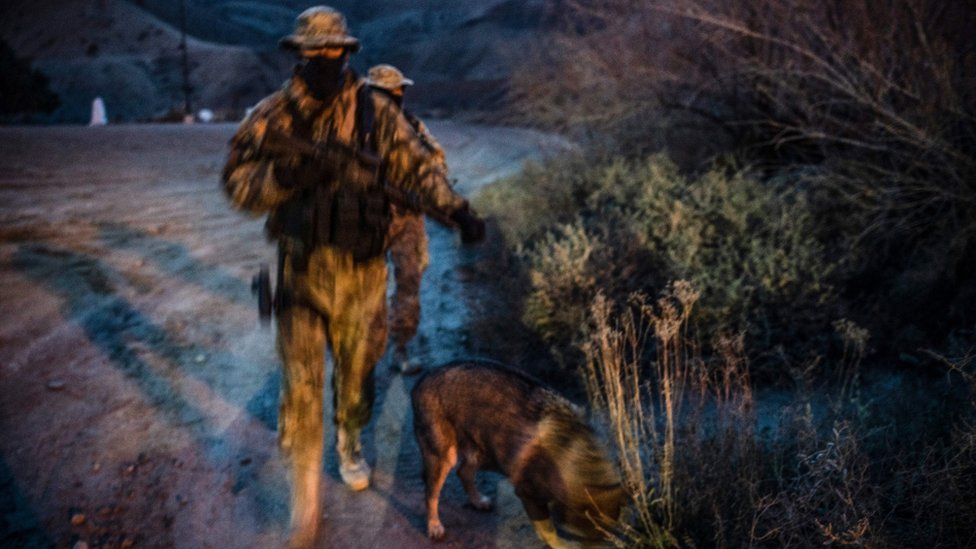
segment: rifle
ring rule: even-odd
[[[260,145],[260,150],[272,154],[297,154],[314,159],[322,159],[337,155],[352,159],[359,162],[375,173],[379,173],[383,162],[379,156],[338,139],[330,139],[324,142],[317,143],[268,127]],[[424,204],[416,193],[405,190],[384,178],[381,182],[386,196],[392,204],[420,213],[449,228],[454,229],[459,226],[446,212]]]
[[[271,155],[292,155],[296,154],[313,159],[320,160],[335,155],[360,162],[366,168],[378,174],[382,165],[382,159],[375,154],[340,140],[334,139],[319,144],[290,135],[273,128],[268,128],[260,145],[260,150]],[[424,214],[448,228],[457,228],[458,224],[445,212],[425,205],[416,193],[406,191],[383,178],[382,183],[384,192],[391,203],[409,210]],[[273,296],[269,270],[266,265],[262,265],[258,274],[253,277],[251,286],[252,294],[258,298],[259,317],[263,326],[267,326],[276,307]]]

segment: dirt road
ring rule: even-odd
[[[285,485],[274,445],[279,375],[271,329],[259,326],[249,280],[260,264],[274,262],[274,249],[262,236],[262,221],[231,211],[217,184],[232,125],[0,128],[0,485],[0,547],[277,547],[287,520]],[[349,494],[338,479],[335,451],[327,448],[322,548],[431,547],[425,536],[419,455],[411,430],[408,392],[414,380],[391,374],[386,358],[377,370],[377,405],[365,438],[367,458],[374,466],[373,486],[366,493]],[[454,233],[430,225],[432,265],[424,280],[422,326],[413,351],[429,365],[472,354],[492,356],[466,328],[469,305],[479,300],[479,289],[466,283],[466,274],[479,260],[478,249],[460,249]],[[433,122],[430,127],[444,145],[462,193],[471,194],[488,181],[516,170],[523,160],[559,146],[554,140],[533,132]],[[508,484],[493,476],[482,477],[485,491],[498,496],[497,510],[485,514],[466,507],[459,483],[452,475],[442,501],[442,519],[449,532],[440,547],[541,547]],[[327,441],[335,438],[330,420]]]

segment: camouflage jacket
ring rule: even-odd
[[[257,215],[267,213],[269,237],[285,240],[292,246],[315,246],[329,243],[308,242],[308,227],[282,231],[282,224],[307,225],[309,219],[322,218],[321,211],[310,215],[309,210],[323,193],[333,193],[374,183],[363,179],[359,165],[340,158],[328,159],[314,189],[289,185],[278,180],[283,169],[297,169],[308,160],[297,153],[293,156],[266,153],[262,148],[262,141],[269,128],[316,142],[336,139],[352,145],[363,141],[361,124],[357,122],[357,97],[368,97],[373,103],[372,135],[369,142],[383,162],[384,178],[415,194],[427,206],[450,213],[466,206],[466,200],[451,189],[444,169],[398,107],[381,93],[360,94],[360,87],[365,84],[349,69],[341,90],[331,102],[322,102],[312,96],[303,80],[297,75],[289,79],[282,88],[261,101],[242,122],[231,142],[231,149],[223,173],[223,187],[235,208]]]
[[[444,151],[441,145],[431,133],[424,122],[405,109],[404,113],[408,121],[417,133],[421,140],[432,156],[435,163],[441,167],[446,171],[446,159]]]

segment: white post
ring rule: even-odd
[[[103,99],[99,96],[94,99],[92,103],[91,116],[89,126],[103,126],[107,124],[107,116],[105,106]]]

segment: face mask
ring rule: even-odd
[[[344,72],[346,68],[348,56],[343,55],[336,59],[330,59],[323,57],[315,57],[307,59],[301,70],[301,76],[308,87],[311,95],[320,100],[327,100],[334,96],[340,89]]]

